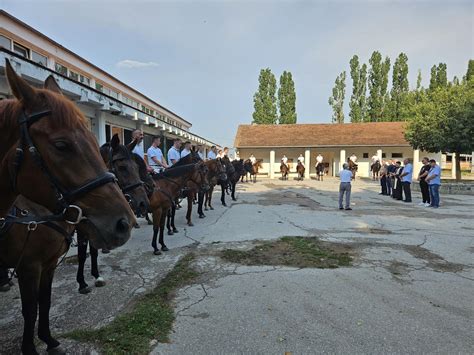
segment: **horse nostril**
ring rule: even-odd
[[[130,226],[126,219],[122,218],[117,223],[116,228],[119,233],[125,233],[129,231],[130,227]]]

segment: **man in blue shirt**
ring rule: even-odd
[[[351,170],[349,170],[349,166],[346,162],[343,165],[343,170],[341,170],[339,174],[340,176],[339,200],[339,209],[352,210],[350,207],[351,182],[353,174]],[[346,199],[345,208],[343,208],[343,201],[344,193]]]
[[[404,168],[402,173],[400,176],[402,184],[403,191],[405,196],[404,202],[408,203],[412,202],[411,193],[411,186],[413,170],[413,167],[411,163],[411,160],[407,158],[407,159],[404,160]]]
[[[439,207],[440,198],[439,197],[439,188],[441,184],[441,170],[439,165],[437,165],[435,160],[431,158],[430,163],[431,167],[425,180],[429,186],[430,197],[431,203],[430,207],[437,208]]]

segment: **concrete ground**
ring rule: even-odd
[[[228,201],[229,207],[220,207],[217,193],[214,197],[214,211],[206,212],[207,218],[194,220],[195,227],[184,227],[184,210],[177,213],[178,234],[167,238],[167,244],[171,251],[161,256],[154,256],[150,246],[151,228],[143,221],[127,245],[99,258],[102,274],[109,283],[87,295],[78,295],[75,280],[76,265],[63,263],[58,269],[53,292],[52,325],[54,333],[62,333],[77,328],[96,327],[107,323],[130,303],[132,299],[154,287],[182,255],[194,249],[200,256],[195,265],[202,273],[199,282],[179,290],[176,302],[177,318],[169,344],[156,344],[153,354],[280,354],[347,353],[440,353],[474,354],[474,258],[474,224],[473,220],[474,196],[442,196],[442,207],[437,210],[399,202],[378,194],[379,187],[375,182],[358,180],[353,184],[351,212],[337,210],[337,180],[299,182],[261,179],[257,184],[238,184],[237,202]],[[353,267],[334,269],[302,269],[262,266],[251,267],[226,263],[213,255],[213,251],[224,248],[249,248],[254,240],[276,239],[283,236],[317,236],[325,240],[352,243],[358,254]],[[0,354],[16,352],[21,338],[22,322],[18,288],[0,296]],[[61,340],[69,353],[91,353],[93,348]]]

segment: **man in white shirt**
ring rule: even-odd
[[[143,159],[144,159],[144,149],[143,140],[144,136],[143,131],[137,129],[132,132],[132,138],[136,143],[135,147],[133,148],[132,153],[134,153],[138,155]]]
[[[205,158],[204,147],[202,145],[198,145],[197,148],[198,153],[197,151],[197,153],[201,160],[205,160]]]
[[[352,177],[352,173],[349,169],[349,165],[346,163],[343,164],[343,169],[341,170],[339,174],[340,178],[339,199],[339,209],[341,210],[346,209],[344,210],[352,210],[350,206],[351,184]],[[343,206],[343,199],[345,193],[346,204],[345,202],[345,208]]]
[[[180,154],[180,158],[183,158],[190,154],[191,154],[191,143],[190,141],[186,141],[184,145],[184,147]]]
[[[353,152],[349,159],[354,163],[357,163],[357,157]]]
[[[286,155],[283,155],[282,159],[281,160],[282,163],[288,167],[288,157],[287,159]]]
[[[240,160],[239,151],[235,151],[235,160]]]
[[[208,160],[216,159],[217,157],[217,155],[216,150],[217,150],[216,146],[212,146],[209,152],[208,153],[208,157],[207,155]]]
[[[377,154],[374,154],[371,159],[371,163],[372,165],[376,163],[378,160],[379,162],[379,158]]]
[[[411,163],[411,160],[407,158],[407,159],[404,160],[404,168],[402,173],[400,176],[402,184],[403,192],[405,196],[404,202],[410,203],[412,202],[411,193],[411,185],[412,181],[413,167]]]
[[[302,154],[301,153],[297,159],[298,163],[299,161],[304,167],[304,160],[305,160]]]
[[[320,154],[318,154],[318,156],[316,158],[317,165],[321,164],[323,161],[323,156]]]
[[[159,173],[169,166],[167,165],[162,152],[159,146],[161,143],[161,138],[157,136],[156,135],[153,139],[152,144],[147,151],[147,156],[150,168],[152,168],[153,172],[158,173]]]
[[[170,167],[175,164],[179,161],[181,156],[180,154],[181,140],[178,138],[176,138],[173,143],[173,145],[168,151],[167,158],[168,156],[168,163],[169,167]]]
[[[230,159],[229,153],[229,149],[228,147],[224,147],[223,153],[222,156],[225,157],[229,158],[230,161],[232,161],[232,159]]]
[[[251,162],[253,166],[256,162],[256,159],[254,155],[252,153],[249,158],[249,159]]]

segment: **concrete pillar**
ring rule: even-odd
[[[309,179],[310,178],[311,160],[310,150],[308,149],[306,150],[305,151],[305,178]]]
[[[474,150],[471,155],[471,173],[474,173]]]
[[[377,152],[378,159],[380,162],[381,164],[382,162],[382,149],[378,149]]]
[[[346,153],[345,149],[341,149],[340,152],[340,158],[339,167],[339,171],[343,169],[342,168],[343,165],[346,161]]]
[[[272,179],[276,178],[275,177],[275,171],[274,167],[275,163],[275,152],[276,151],[272,150],[270,152],[270,158],[269,173],[269,177]]]
[[[420,153],[419,149],[415,149],[413,153],[413,170],[414,172],[418,172],[421,168],[420,159]],[[417,176],[415,173],[414,176]]]
[[[95,115],[97,127],[96,129],[97,134],[97,138],[99,145],[102,145],[106,143],[106,132],[105,127],[106,123],[105,118],[105,112],[99,111],[101,110],[96,110],[96,114]]]
[[[456,158],[456,153],[452,153],[452,170],[451,168],[452,178],[455,179],[456,177],[456,162],[457,156]]]

